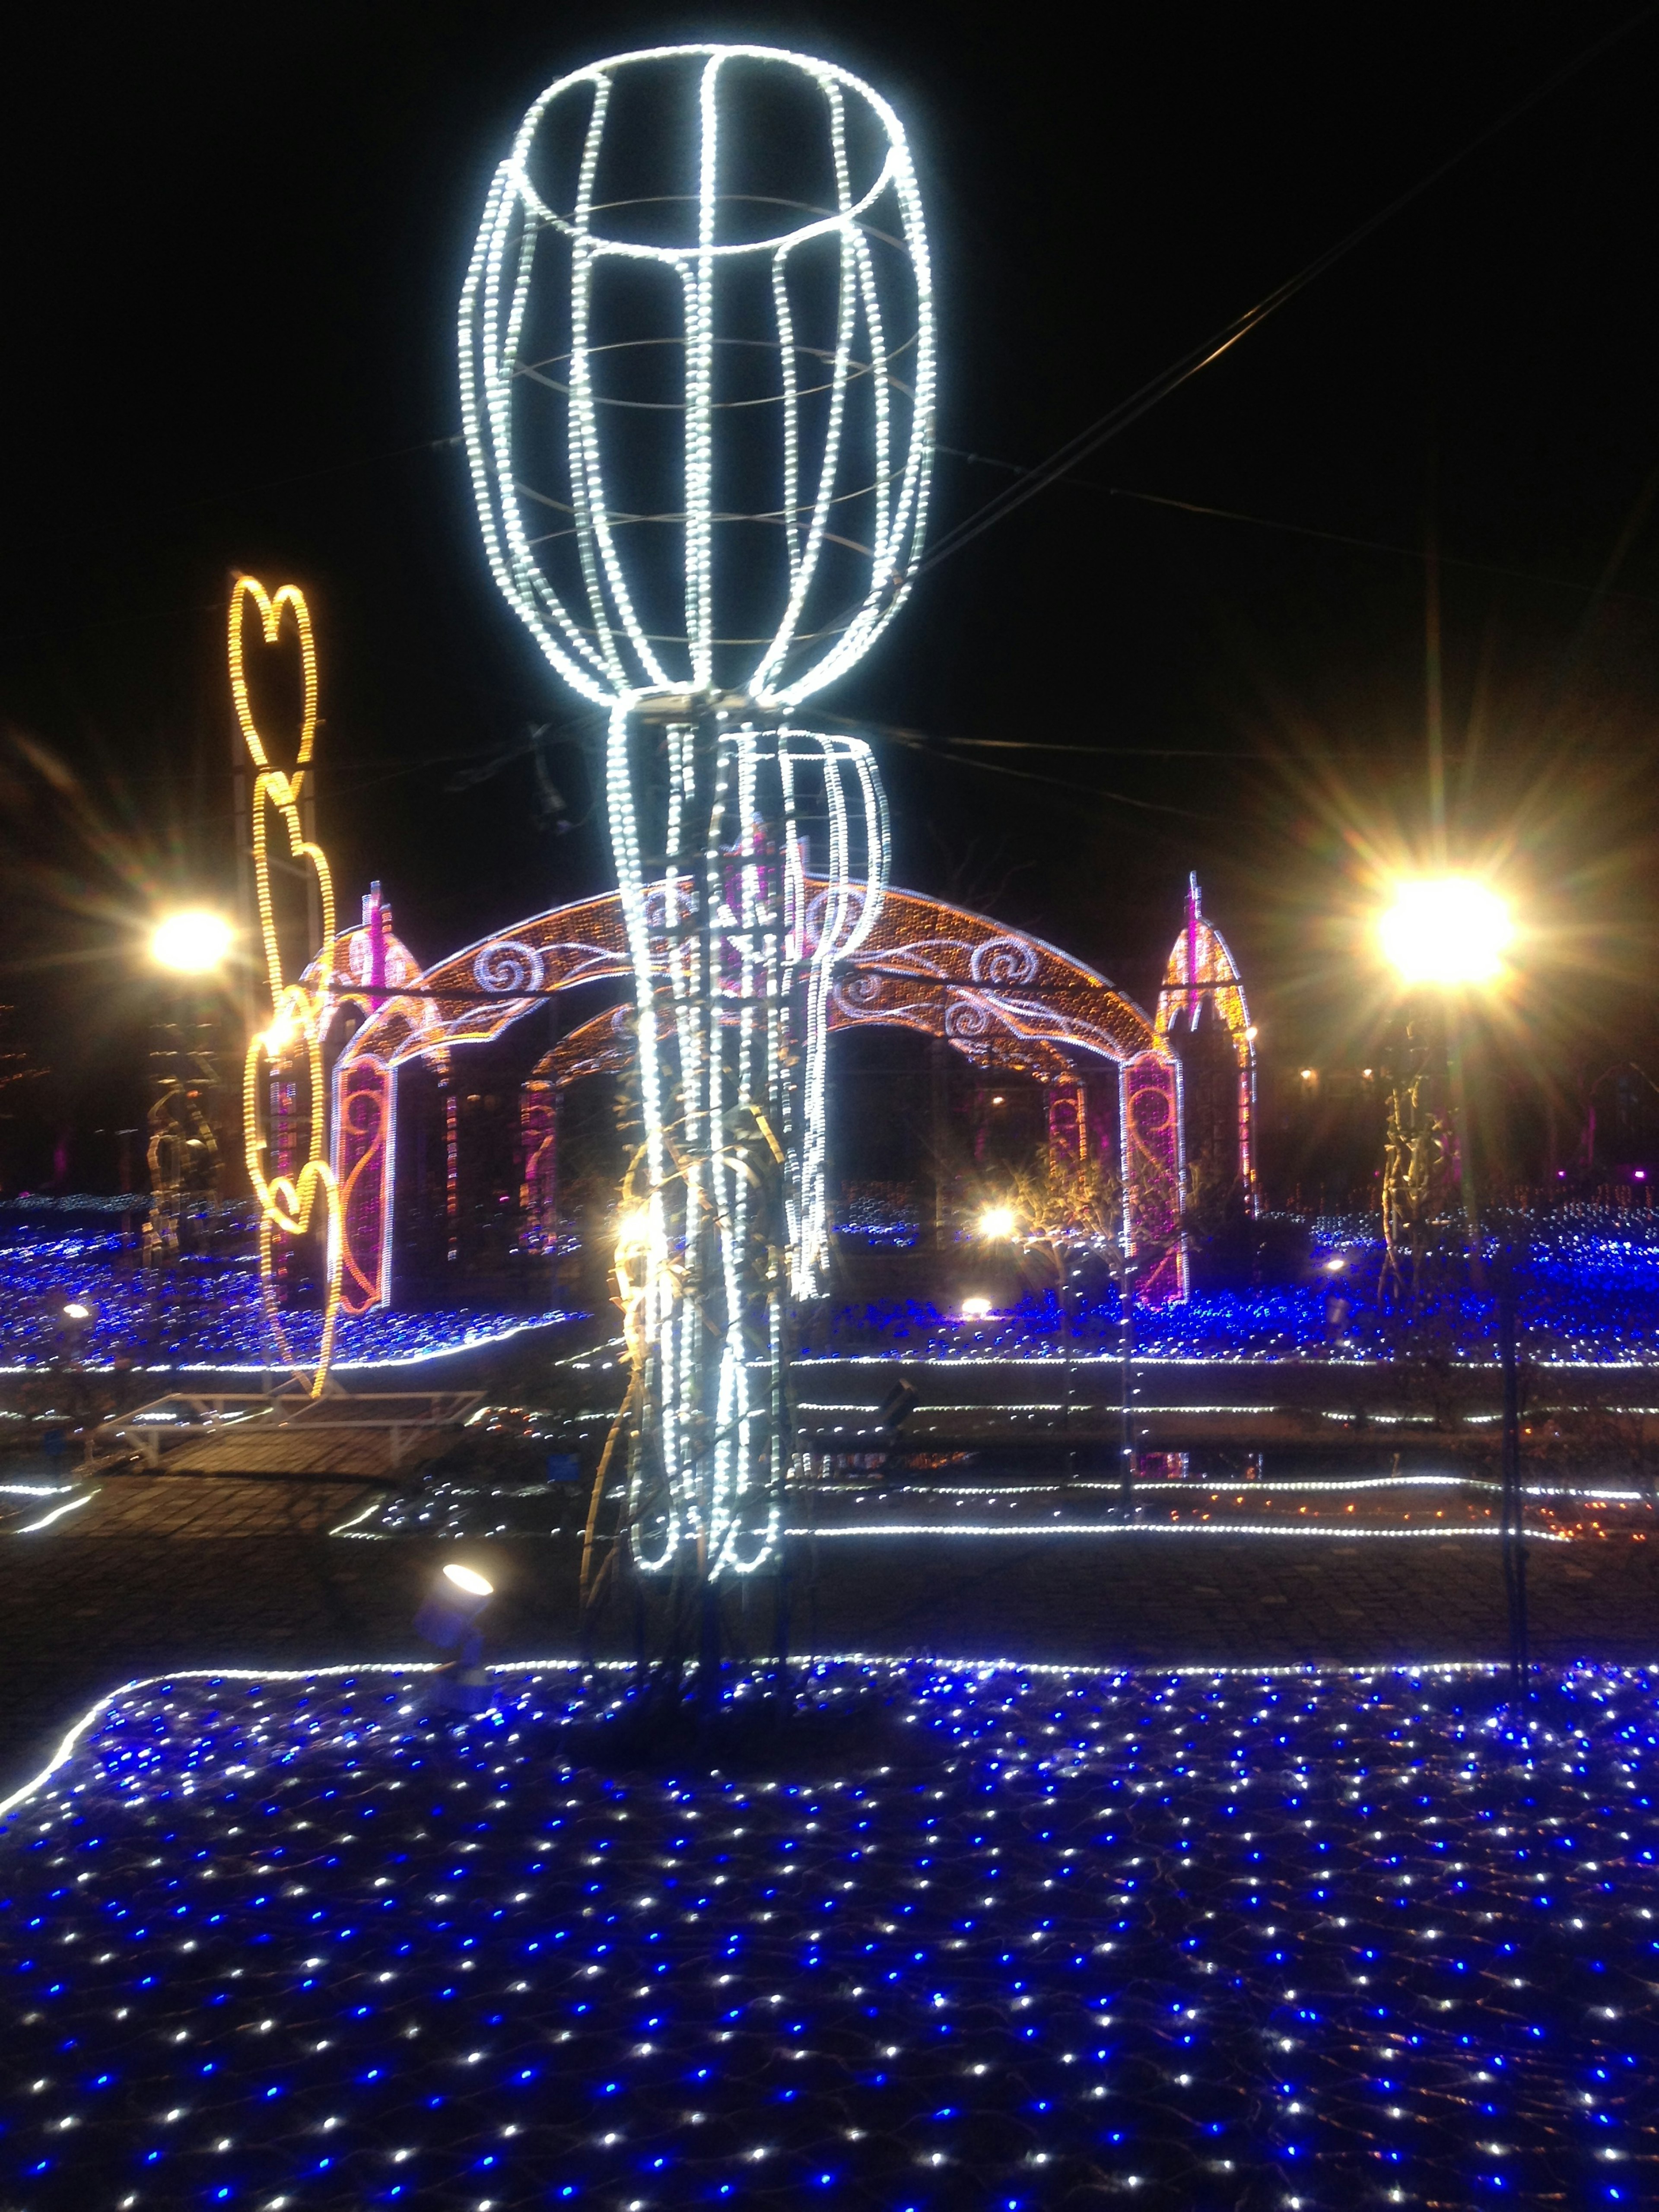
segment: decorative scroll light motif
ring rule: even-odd
[[[699,45],[650,49],[591,65],[556,82],[533,104],[493,182],[460,303],[463,426],[489,564],[501,591],[559,675],[611,715],[605,789],[623,927],[635,981],[644,1146],[633,1179],[642,1222],[623,1263],[642,1348],[627,1515],[635,1564],[663,1570],[690,1543],[707,1577],[750,1571],[774,1553],[790,1446],[784,1378],[784,1304],[816,1290],[824,1254],[822,1083],[832,969],[873,921],[885,875],[885,816],[868,748],[792,729],[789,716],[866,653],[907,595],[926,518],[935,368],[930,273],[917,186],[902,125],[880,95],[834,64],[758,46]],[[817,827],[830,903],[816,933],[798,897]],[[666,965],[653,962],[653,905],[660,915]]]
[[[257,900],[270,1004],[270,1023],[249,1040],[244,1071],[244,1124],[247,1170],[260,1211],[260,1274],[267,1321],[282,1358],[313,1396],[321,1393],[330,1367],[341,1300],[341,1241],[337,1185],[327,1153],[323,1050],[334,1006],[336,918],[331,874],[323,852],[305,836],[300,813],[317,730],[318,668],[308,606],[299,586],[286,584],[271,596],[257,579],[244,574],[234,582],[229,604],[228,637],[230,684],[239,726],[255,771],[252,798],[252,840]],[[292,772],[276,768],[255,721],[244,671],[244,627],[249,602],[258,610],[264,643],[276,645],[288,612],[299,649],[302,689],[300,735]],[[320,901],[323,944],[300,981],[286,981],[268,846],[267,810],[278,813],[287,831],[289,860],[313,869]],[[320,1203],[325,1227],[322,1328],[315,1366],[308,1370],[295,1359],[279,1310],[276,1239],[307,1237]],[[270,1175],[269,1116],[272,1081],[292,1082],[301,1071],[307,1085],[308,1143],[303,1160],[280,1156]]]
[[[1237,1118],[1239,1177],[1252,1214],[1259,1209],[1259,1192],[1254,1146],[1255,1098],[1255,1027],[1251,1022],[1237,966],[1222,934],[1203,916],[1199,882],[1195,874],[1190,875],[1185,923],[1171,950],[1158,1005],[1156,1024],[1158,1043],[1167,1048],[1184,1022],[1189,1033],[1196,1031],[1206,1005],[1229,1033],[1237,1071]]]

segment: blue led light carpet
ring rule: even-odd
[[[1659,2199],[1656,1676],[1591,1668],[1542,1676],[1529,1769],[1516,1770],[1484,1672],[1142,1675],[836,1662],[811,1681],[817,1700],[874,1688],[866,1747],[726,1772],[606,1760],[594,1719],[624,1678],[503,1669],[495,1713],[460,1726],[423,1720],[410,1674],[195,1679],[126,1692],[7,1823],[3,2178],[5,2207],[621,2207],[753,2204],[902,2207],[1644,2205]]]

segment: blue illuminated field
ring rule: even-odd
[[[46,1366],[65,1357],[61,1308],[69,1298],[92,1305],[94,1317],[76,1339],[74,1358],[96,1369],[120,1361],[142,1367],[258,1370],[274,1360],[253,1260],[185,1259],[158,1277],[137,1268],[135,1240],[108,1231],[0,1245],[0,1324],[9,1366]],[[1536,1219],[1522,1240],[1515,1269],[1520,1349],[1530,1359],[1659,1362],[1659,1215],[1583,1211],[1577,1216]],[[1376,1291],[1382,1250],[1358,1226],[1352,1236],[1318,1245],[1309,1280],[1252,1290],[1200,1291],[1181,1304],[1137,1313],[1133,1342],[1139,1356],[1230,1360],[1391,1358],[1405,1341],[1398,1323],[1377,1310]],[[1060,1352],[1066,1337],[1093,1350],[1116,1350],[1120,1333],[1115,1291],[1061,1316],[1054,1292],[1032,1293],[987,1319],[966,1324],[939,1304],[909,1297],[839,1309],[821,1350],[886,1350],[901,1358],[980,1352],[1042,1358]],[[336,1364],[343,1369],[430,1358],[571,1318],[556,1310],[523,1314],[475,1304],[428,1312],[376,1310],[340,1320]],[[1413,1347],[1456,1359],[1495,1357],[1496,1305],[1462,1281],[1460,1262],[1425,1290],[1409,1334]],[[297,1358],[313,1358],[320,1326],[314,1312],[283,1317]],[[1340,1324],[1334,1328],[1330,1300],[1338,1292],[1346,1303]]]
[[[74,1342],[74,1358],[96,1370],[115,1364],[258,1373],[270,1363],[282,1368],[264,1313],[256,1261],[186,1258],[160,1274],[137,1267],[135,1240],[114,1231],[22,1242],[0,1248],[0,1334],[9,1369],[48,1366],[65,1357],[61,1309],[69,1298],[92,1306],[92,1319]],[[499,1340],[523,1329],[559,1323],[569,1317],[558,1310],[525,1313],[465,1305],[433,1312],[372,1310],[339,1319],[335,1364],[341,1368],[413,1362]],[[319,1316],[301,1310],[283,1318],[296,1359],[314,1360],[320,1334]]]
[[[118,1698],[61,1769],[13,1813],[3,1854],[11,1938],[3,2201],[10,2206],[244,2207],[841,2204],[889,2212],[926,2207],[1644,2204],[1659,2194],[1651,2089],[1659,2051],[1654,1674],[1589,1668],[1543,1678],[1528,1769],[1493,1718],[1495,1679],[1477,1670],[1162,1676],[837,1663],[817,1671],[815,1696],[878,1693],[856,1753],[810,1752],[766,1773],[627,1769],[581,1728],[623,1678],[503,1669],[496,1713],[459,1728],[422,1721],[408,1674],[180,1681]]]
[[[1383,1253],[1373,1224],[1358,1221],[1315,1243],[1305,1279],[1246,1289],[1200,1289],[1183,1301],[1135,1313],[1133,1347],[1141,1357],[1218,1360],[1390,1359],[1407,1348],[1452,1359],[1492,1360],[1497,1357],[1497,1307],[1490,1278],[1498,1240],[1488,1242],[1489,1279],[1484,1291],[1472,1287],[1462,1255],[1439,1255],[1425,1274],[1409,1324],[1379,1308],[1377,1291]],[[1659,1217],[1647,1211],[1581,1208],[1575,1214],[1517,1218],[1513,1273],[1519,1347],[1523,1358],[1659,1364]],[[1103,1296],[1070,1298],[1064,1318],[1054,1290],[1031,1291],[984,1319],[966,1323],[948,1307],[909,1297],[841,1309],[832,1349],[888,1347],[907,1358],[978,1352],[1038,1356],[1059,1352],[1067,1339],[1097,1351],[1117,1349],[1120,1322],[1116,1291],[1108,1286]]]

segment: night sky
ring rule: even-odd
[[[134,948],[158,903],[229,894],[233,831],[222,608],[232,570],[305,584],[325,652],[320,825],[347,909],[376,875],[423,959],[611,879],[591,766],[598,720],[552,678],[487,580],[457,434],[454,307],[490,173],[530,99],[563,70],[672,37],[744,36],[822,53],[868,76],[905,116],[921,173],[939,296],[942,374],[935,538],[1407,190],[1626,18],[1623,8],[1000,11],[859,6],[690,9],[337,2],[323,7],[39,11],[3,94],[6,494],[0,513],[0,779],[11,1040],[54,1069],[33,1121],[92,1130],[142,1106],[143,991]],[[1654,720],[1659,696],[1659,390],[1654,371],[1659,200],[1651,155],[1658,12],[1503,130],[1140,422],[928,574],[879,647],[824,704],[927,741],[883,743],[901,884],[957,897],[1052,938],[1148,998],[1194,867],[1255,993],[1269,1059],[1347,1051],[1355,924],[1378,870],[1425,852],[1425,543],[1440,544],[1452,857],[1493,868],[1534,927],[1511,1037],[1559,1076],[1646,1044],[1653,987]],[[20,1124],[0,1127],[0,1176],[44,1173]],[[88,1133],[73,1157],[82,1183],[108,1176]],[[542,779],[523,744],[527,726],[551,723]]]

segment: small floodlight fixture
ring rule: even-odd
[[[963,1318],[966,1321],[981,1320],[988,1317],[992,1310],[992,1302],[988,1297],[974,1296],[963,1299],[961,1310]]]
[[[1405,985],[1457,988],[1492,982],[1503,973],[1503,956],[1514,939],[1515,927],[1507,902],[1487,884],[1468,876],[1407,880],[1396,886],[1394,899],[1378,921],[1378,938],[1385,957]]]
[[[213,973],[222,965],[229,951],[233,936],[231,926],[222,916],[206,910],[186,910],[166,917],[156,925],[150,939],[150,956],[156,964],[176,973],[200,975]]]
[[[92,1318],[92,1308],[82,1299],[72,1299],[65,1304],[61,1310],[65,1319],[75,1323],[83,1322]]]
[[[483,1643],[478,1620],[494,1596],[494,1585],[475,1570],[453,1561],[445,1565],[415,1620],[416,1633],[434,1648],[453,1656],[432,1676],[428,1693],[433,1703],[459,1712],[480,1712],[488,1701],[487,1676],[482,1662]]]
[[[1014,1210],[1007,1206],[994,1206],[985,1208],[980,1214],[977,1226],[980,1237],[987,1241],[1006,1241],[1014,1237],[1017,1224]]]

